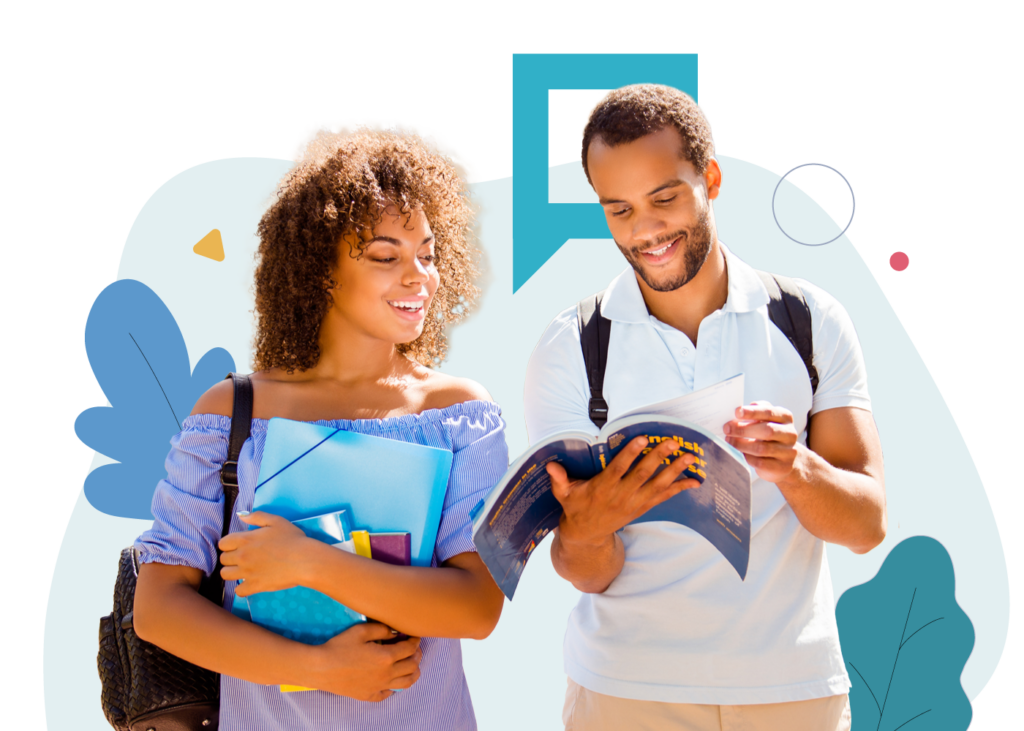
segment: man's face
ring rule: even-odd
[[[646,284],[655,291],[671,291],[683,286],[697,275],[707,258],[715,239],[710,200],[717,196],[722,174],[716,162],[712,158],[704,175],[697,173],[692,164],[681,156],[682,142],[679,132],[672,126],[630,142],[611,147],[598,138],[591,143],[588,152],[588,166],[593,186],[604,209],[610,231],[620,250]]]

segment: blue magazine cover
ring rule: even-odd
[[[551,491],[551,482],[544,465],[557,460],[573,479],[588,479],[599,473],[629,441],[638,436],[647,436],[651,447],[668,438],[681,442],[676,457],[685,451],[695,454],[699,460],[678,478],[696,478],[702,486],[681,492],[632,522],[671,521],[690,527],[711,542],[733,566],[741,578],[745,578],[749,557],[752,477],[742,454],[710,431],[695,424],[665,415],[635,414],[607,423],[596,438],[582,432],[563,432],[537,444],[515,462],[488,495],[474,509],[474,543],[497,584],[511,600],[530,554],[546,535],[557,526],[563,510]]]

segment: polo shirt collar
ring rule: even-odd
[[[768,293],[755,270],[730,252],[726,245],[718,242],[726,261],[728,277],[728,289],[727,300],[722,310],[737,313],[753,311],[768,303],[769,299]],[[633,269],[629,267],[614,279],[607,289],[602,306],[602,314],[610,320],[637,324],[650,322],[650,316]]]

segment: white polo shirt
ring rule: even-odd
[[[583,594],[570,617],[564,643],[565,671],[575,682],[591,690],[616,697],[676,703],[755,704],[805,700],[845,693],[850,687],[840,649],[831,582],[823,543],[803,528],[776,485],[757,478],[753,485],[750,563],[745,581],[709,542],[689,528],[668,521],[630,525],[620,532],[626,550],[623,570],[603,594]],[[686,335],[650,316],[632,268],[610,283],[601,310],[612,323],[604,389],[610,420],[635,408],[686,394],[742,372],[745,377],[745,403],[762,400],[790,409],[801,433],[808,414],[839,407],[870,409],[863,359],[853,325],[841,305],[821,289],[798,279],[812,313],[814,360],[820,380],[813,402],[808,374],[798,353],[767,315],[768,294],[755,271],[724,248],[728,274],[728,297],[725,306],[702,320],[695,347]],[[531,444],[564,430],[598,431],[588,416],[589,389],[581,350],[575,306],[562,312],[545,331],[528,364],[525,391],[525,414]]]

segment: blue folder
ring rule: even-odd
[[[412,566],[430,566],[452,462],[451,451],[396,440],[381,438],[310,423],[276,418],[270,420],[252,509],[272,513],[294,521],[344,509],[351,517],[354,529],[375,532],[408,532],[411,536]]]

